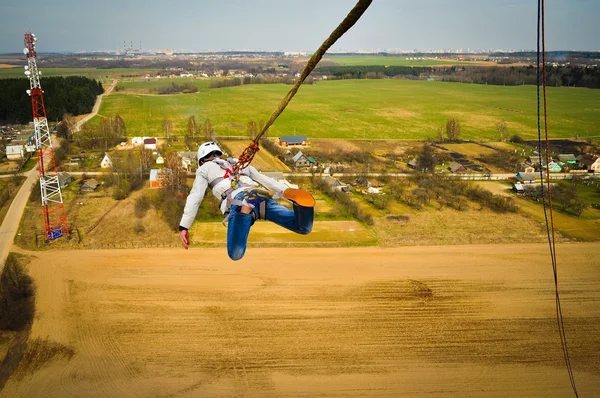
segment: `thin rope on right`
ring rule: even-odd
[[[234,166],[234,175],[237,175],[240,170],[248,166],[259,149],[259,141],[269,128],[283,111],[294,96],[303,82],[309,75],[319,62],[328,49],[347,31],[357,22],[371,4],[373,0],[359,0],[358,2],[336,29],[330,35],[322,44],[309,60],[302,73],[286,96],[282,100],[263,127],[251,143],[243,152],[238,161]]]
[[[546,181],[548,193],[548,212],[544,192],[544,179],[543,168],[540,166],[541,190],[544,214],[553,271],[555,290],[556,316],[563,354],[569,377],[571,386],[575,396],[578,397],[578,395],[568,349],[566,334],[559,293],[558,284],[556,252],[555,233],[552,206],[552,199],[549,168],[546,166]],[[543,89],[543,107],[545,140],[545,162],[547,166],[550,160],[549,157],[550,152],[548,132],[547,113],[546,78],[545,21],[545,0],[538,0],[537,35],[537,118],[538,140],[538,152],[541,161],[542,150],[540,96],[540,85]],[[542,58],[540,63],[540,41]],[[547,213],[551,214],[549,222]]]

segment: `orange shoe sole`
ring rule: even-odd
[[[298,189],[288,188],[282,193],[282,197],[295,203],[300,206],[305,207],[314,207],[315,203],[315,200],[310,193]]]

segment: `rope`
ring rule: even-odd
[[[549,168],[546,166],[546,181],[548,193],[548,206],[544,194],[543,168],[540,166],[541,190],[545,221],[553,271],[555,290],[556,316],[563,355],[567,369],[571,386],[575,396],[578,397],[578,395],[569,354],[558,286],[555,234],[552,204],[552,199]],[[545,142],[545,162],[547,166],[550,161],[549,155],[550,153],[548,132],[547,113],[546,75],[545,24],[545,0],[538,0],[537,33],[537,118],[538,140],[538,152],[541,157],[542,149],[541,126],[540,95],[540,85],[543,90],[543,106]],[[540,41],[542,47],[541,51],[542,59],[540,63]],[[548,212],[550,215],[550,222],[548,219]]]
[[[282,100],[263,127],[251,143],[243,152],[238,161],[234,166],[233,176],[239,176],[239,170],[248,166],[259,149],[259,142],[262,137],[277,118],[284,110],[299,89],[300,86],[316,66],[329,48],[346,32],[357,22],[372,2],[372,0],[359,0],[358,2],[336,29],[330,35],[322,44],[309,60],[302,73],[286,96]]]

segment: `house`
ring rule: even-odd
[[[60,188],[64,188],[69,185],[72,181],[73,180],[71,175],[69,173],[65,172],[58,172],[58,175],[57,175],[59,183]]]
[[[535,168],[532,166],[526,163],[520,163],[518,166],[518,171],[522,172],[531,173],[535,172]]]
[[[516,182],[513,186],[512,190],[517,193],[519,194],[523,194],[525,192],[524,185],[520,182]]]
[[[407,166],[412,169],[417,169],[418,165],[418,160],[417,158],[413,158],[412,160],[407,163]]]
[[[90,179],[83,181],[83,182],[81,186],[81,191],[86,192],[90,192],[95,190],[100,185],[99,182],[94,179]]]
[[[164,162],[165,162],[163,157],[159,155],[156,159],[156,164],[164,164]]]
[[[335,178],[331,176],[326,175],[322,177],[324,181],[331,190],[334,191],[350,192],[352,190],[351,189],[348,185],[343,183]]]
[[[303,146],[307,145],[308,141],[308,140],[307,136],[283,136],[278,138],[279,145],[285,147],[293,145],[299,145]]]
[[[540,155],[536,153],[537,154],[533,154],[527,159],[527,163],[531,165],[532,166],[543,164],[543,163],[542,159]]]
[[[556,162],[552,160],[552,161],[549,162],[547,167],[550,172],[555,172],[557,173],[562,171],[562,167]]]
[[[534,183],[540,178],[540,174],[538,173],[533,172],[533,173],[520,172],[518,173],[517,173],[516,177],[520,182],[525,183]]]
[[[563,165],[566,164],[576,165],[577,163],[577,159],[575,155],[573,154],[559,154],[558,156],[559,164]]]
[[[113,163],[111,157],[107,154],[109,153],[105,153],[105,155],[103,158],[101,162],[100,167],[105,169],[114,167],[113,166]]]
[[[452,162],[448,168],[451,172],[455,173],[460,172],[464,172],[467,170],[465,166],[457,162]]]
[[[150,169],[150,187],[153,189],[159,189],[166,188],[168,182],[168,178],[171,171],[170,169]]]
[[[586,154],[579,156],[578,160],[580,164],[581,164],[587,168],[588,172],[600,172],[600,157],[594,154]]]
[[[9,160],[15,160],[22,159],[24,156],[24,147],[21,145],[9,145],[7,146],[6,147],[6,155]]]
[[[138,146],[143,145],[144,141],[144,138],[147,138],[145,137],[132,137],[131,141],[133,146]]]
[[[306,157],[300,150],[293,158],[292,160],[296,168],[299,168],[308,167],[313,163],[315,162],[314,159]]]
[[[143,143],[145,149],[156,150],[157,146],[157,139],[155,138],[144,138]]]
[[[197,164],[197,152],[193,151],[188,151],[186,152],[178,152],[179,157],[180,156],[182,163],[182,167],[187,171],[191,171]]]

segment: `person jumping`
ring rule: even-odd
[[[249,232],[251,227],[257,219],[266,219],[296,233],[305,235],[311,233],[313,225],[315,201],[311,194],[302,190],[290,188],[284,184],[265,175],[252,166],[240,170],[239,180],[235,182],[236,186],[232,188],[232,178],[230,174],[237,159],[232,158],[222,159],[223,152],[215,142],[205,142],[198,148],[198,167],[192,189],[188,196],[179,227],[180,236],[184,249],[188,248],[190,243],[189,230],[196,216],[207,189],[211,188],[214,196],[221,201],[220,209],[225,216],[224,223],[228,222],[227,229],[227,248],[229,257],[235,261],[240,260],[245,254]],[[274,200],[282,198],[292,204],[293,211]]]

